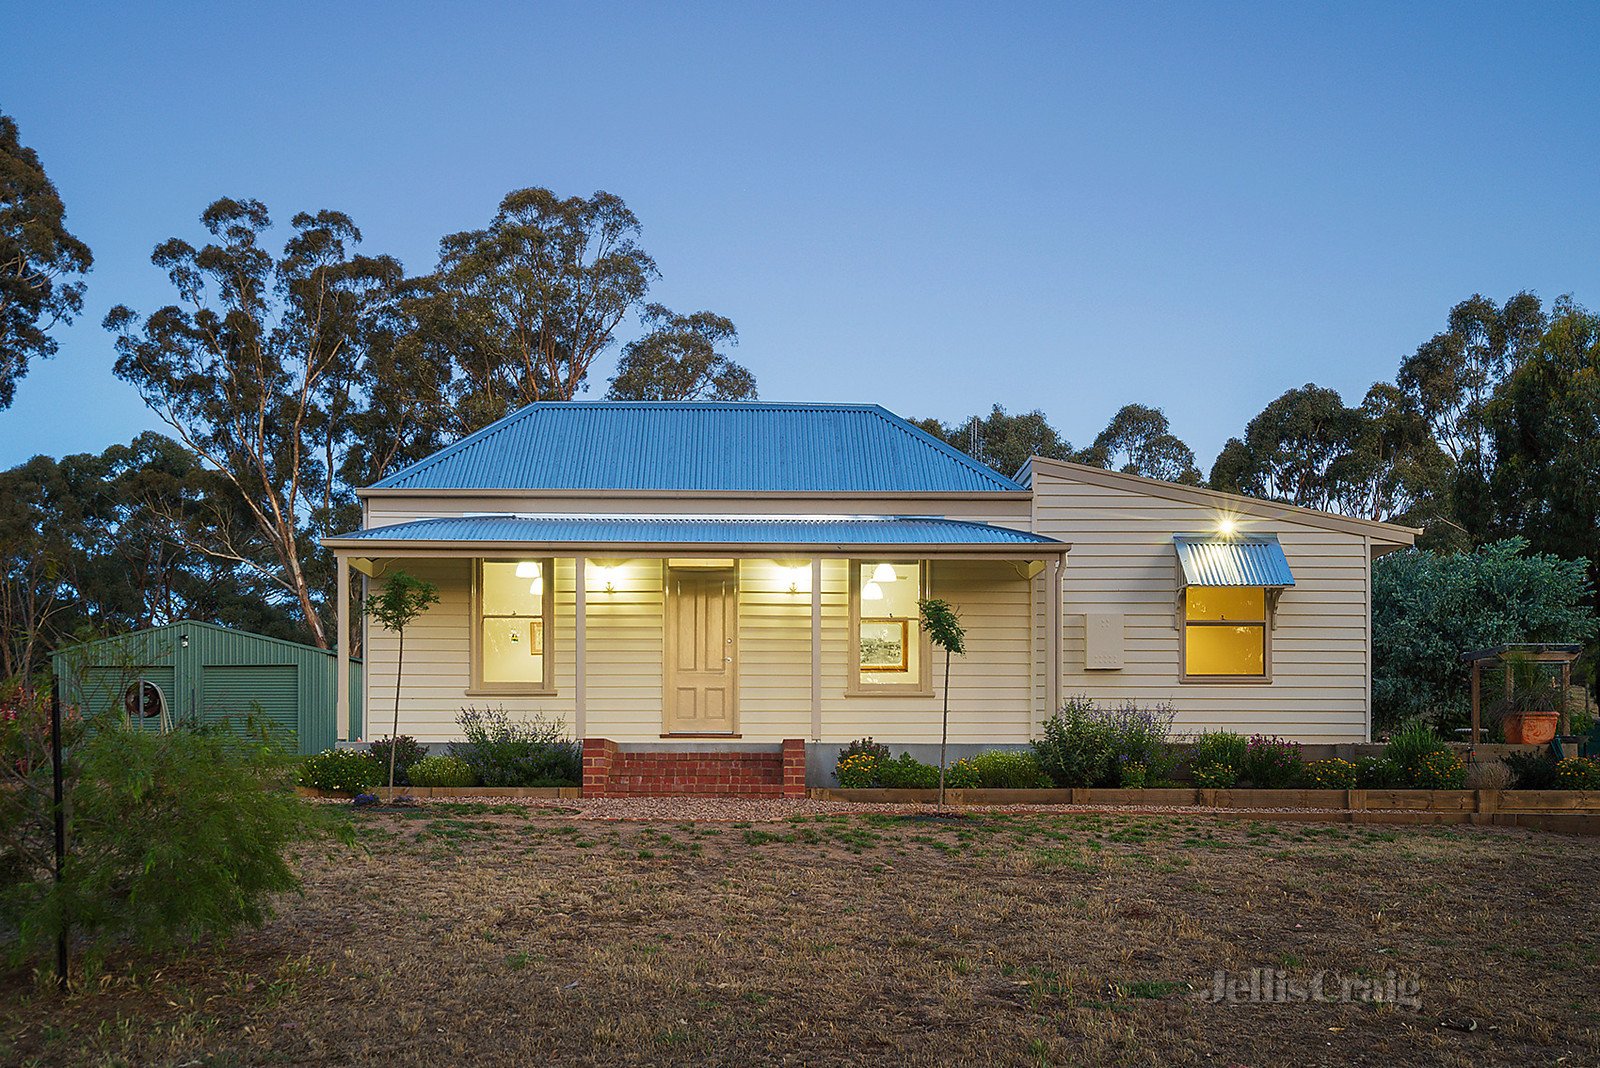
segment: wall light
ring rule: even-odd
[[[515,573],[517,578],[533,578],[540,577],[541,573],[541,569],[538,561],[521,561],[517,564]]]
[[[182,633],[179,637],[180,647],[185,649],[189,648],[190,640],[187,633]]]
[[[861,595],[862,599],[871,601],[882,600],[884,596],[883,590],[877,581],[869,581],[862,588]]]
[[[803,592],[808,592],[810,573],[810,568],[806,566],[791,566],[783,569],[787,574],[787,591],[792,594],[797,594]]]
[[[1218,533],[1223,537],[1232,537],[1237,531],[1237,522],[1232,516],[1223,516],[1219,518],[1217,526]]]
[[[601,591],[610,594],[616,592],[615,585],[617,567],[598,565],[593,568],[595,582]]]

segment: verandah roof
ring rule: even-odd
[[[360,530],[324,539],[327,547],[357,549],[536,545],[556,547],[775,546],[831,550],[859,547],[1031,549],[1052,554],[1065,552],[1069,545],[1045,536],[981,523],[922,516],[796,516],[482,515],[421,520]]]

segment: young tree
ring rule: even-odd
[[[960,625],[958,612],[946,601],[929,598],[918,601],[922,625],[932,645],[944,651],[945,657],[938,793],[938,807],[942,812],[944,801],[949,703],[949,680],[952,654],[964,654],[964,628]]]
[[[260,201],[215,201],[201,217],[214,242],[198,249],[176,237],[157,247],[152,262],[165,269],[181,301],[140,320],[131,309],[119,305],[108,314],[104,325],[117,334],[116,375],[133,384],[184,444],[230,483],[249,523],[241,529],[224,525],[203,531],[190,547],[254,572],[293,600],[318,647],[332,644],[321,615],[330,571],[315,541],[319,535],[357,521],[352,495],[340,477],[360,400],[363,353],[391,323],[384,310],[402,270],[393,258],[352,255],[361,235],[347,216],[331,211],[296,215],[281,257],[274,258],[261,242],[272,222]]]
[[[18,126],[12,118],[0,112],[0,410],[12,405],[17,381],[25,375],[33,358],[49,358],[58,347],[48,331],[58,323],[69,323],[81,309],[84,284],[77,278],[91,269],[92,256],[88,247],[66,230],[64,204],[33,150],[20,144]]]
[[[1169,420],[1160,409],[1138,404],[1129,404],[1120,409],[1090,447],[1076,459],[1090,465],[1177,483],[1199,485],[1202,479],[1193,451],[1170,431]]]
[[[368,602],[367,611],[372,618],[397,635],[398,642],[395,687],[394,718],[389,749],[389,788],[392,797],[395,784],[395,758],[398,746],[393,743],[398,734],[401,682],[403,674],[404,636],[406,628],[428,609],[439,601],[436,587],[427,581],[416,578],[403,571],[396,571],[385,583],[380,593]]]
[[[718,345],[737,345],[737,333],[731,320],[706,311],[681,316],[658,304],[649,305],[640,318],[651,332],[624,346],[616,377],[612,377],[607,399],[637,401],[752,400],[757,398],[755,377],[750,371],[717,351]]]

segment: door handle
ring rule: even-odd
[[[730,656],[725,656],[723,660],[727,663],[731,663],[734,659]]]

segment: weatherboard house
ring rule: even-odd
[[[363,528],[325,540],[337,557],[341,611],[353,578],[371,585],[400,570],[435,583],[441,600],[407,630],[399,730],[427,742],[453,739],[462,707],[500,707],[513,717],[559,718],[585,745],[585,791],[790,791],[826,784],[838,747],[863,736],[915,751],[939,740],[942,675],[919,621],[918,599],[939,597],[959,609],[968,643],[950,672],[950,740],[957,748],[1025,745],[1051,710],[1076,694],[1113,704],[1171,702],[1180,732],[1225,729],[1316,742],[1364,742],[1371,734],[1371,561],[1414,541],[1415,530],[1036,457],[1009,477],[984,466],[878,406],[825,403],[536,403],[361,491]],[[397,636],[368,623],[359,703],[339,688],[339,737],[354,742],[387,735],[395,696]],[[348,656],[348,620],[337,629]]]

